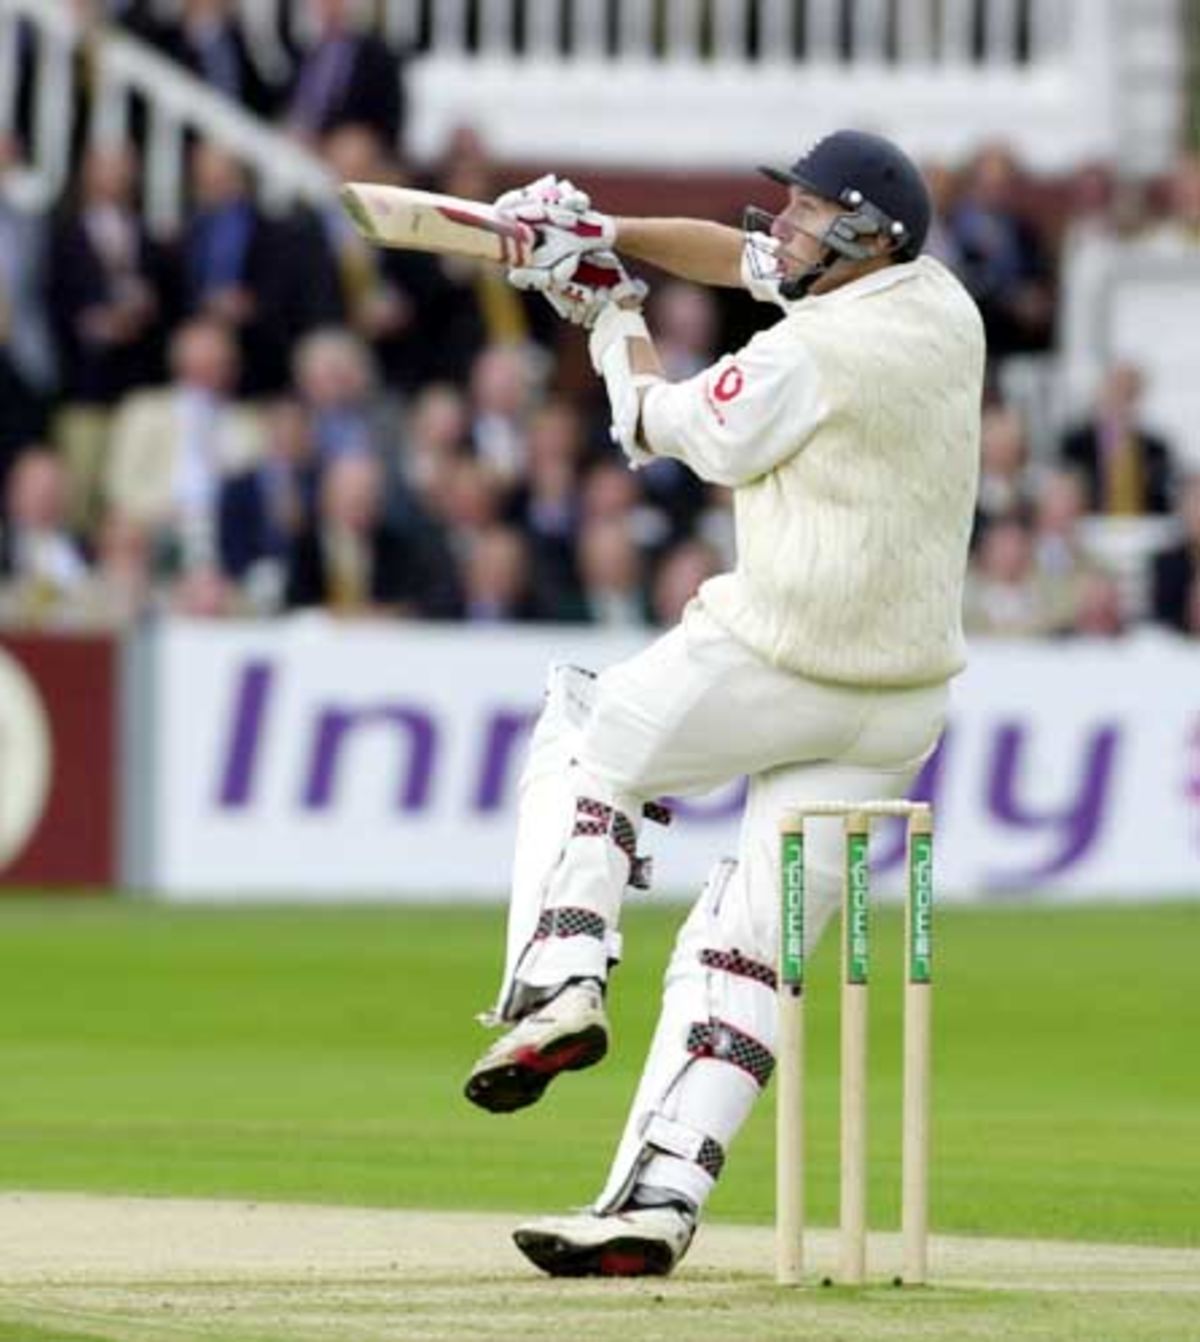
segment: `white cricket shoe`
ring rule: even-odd
[[[686,1253],[696,1230],[696,1217],[679,1206],[635,1208],[604,1214],[586,1211],[568,1216],[541,1218],[519,1226],[512,1235],[517,1246],[530,1261],[551,1276],[661,1276],[669,1274]]]
[[[492,1112],[509,1112],[536,1103],[554,1077],[564,1071],[582,1070],[599,1062],[607,1052],[609,1029],[600,985],[593,979],[571,982],[549,1001],[535,1008],[489,1048],[474,1067],[464,1089],[467,1098],[475,1104]]]

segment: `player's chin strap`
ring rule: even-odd
[[[851,208],[836,216],[822,234],[818,235],[793,225],[794,229],[820,243],[823,249],[817,261],[796,275],[782,279],[778,290],[785,300],[794,301],[806,296],[814,283],[840,260],[863,261],[882,254],[894,254],[907,241],[907,231],[902,223],[891,218],[862,197],[861,192],[850,190],[843,194],[842,203]],[[759,207],[747,206],[743,213],[743,229],[750,236],[765,234],[771,236],[775,217]],[[877,253],[869,242],[882,234],[888,237],[889,245],[887,253]],[[777,254],[772,261],[778,266]]]

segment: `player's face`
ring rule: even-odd
[[[796,187],[790,187],[787,208],[775,217],[771,230],[772,234],[781,244],[778,258],[781,269],[787,279],[801,273],[819,261],[823,250],[820,240],[831,222],[841,212],[841,207]]]

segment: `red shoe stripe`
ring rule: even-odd
[[[645,1275],[647,1266],[645,1256],[639,1253],[608,1250],[602,1252],[599,1259],[600,1272],[605,1275]]]
[[[532,1047],[521,1049],[514,1056],[514,1062],[538,1074],[552,1074],[568,1068],[587,1053],[590,1046],[586,1040],[580,1040],[548,1053],[542,1053]]]

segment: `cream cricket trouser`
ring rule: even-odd
[[[678,626],[641,653],[576,686],[568,711],[550,695],[531,748],[522,791],[503,1008],[514,979],[548,985],[574,973],[605,973],[605,957],[617,959],[616,924],[628,869],[625,852],[573,821],[584,803],[628,817],[635,834],[643,801],[702,792],[743,774],[750,778],[736,861],[719,861],[678,937],[666,976],[662,1015],[606,1188],[596,1204],[602,1209],[620,1205],[635,1182],[673,1190],[700,1206],[711,1190],[730,1142],[771,1073],[775,1045],[778,823],[782,811],[810,801],[901,797],[940,736],[948,697],[946,685],[901,689],[866,689],[813,682],[769,666],[730,635],[694,600]],[[808,942],[814,946],[840,898],[841,832],[837,819],[812,821],[808,842]],[[573,935],[591,913],[604,936]]]

